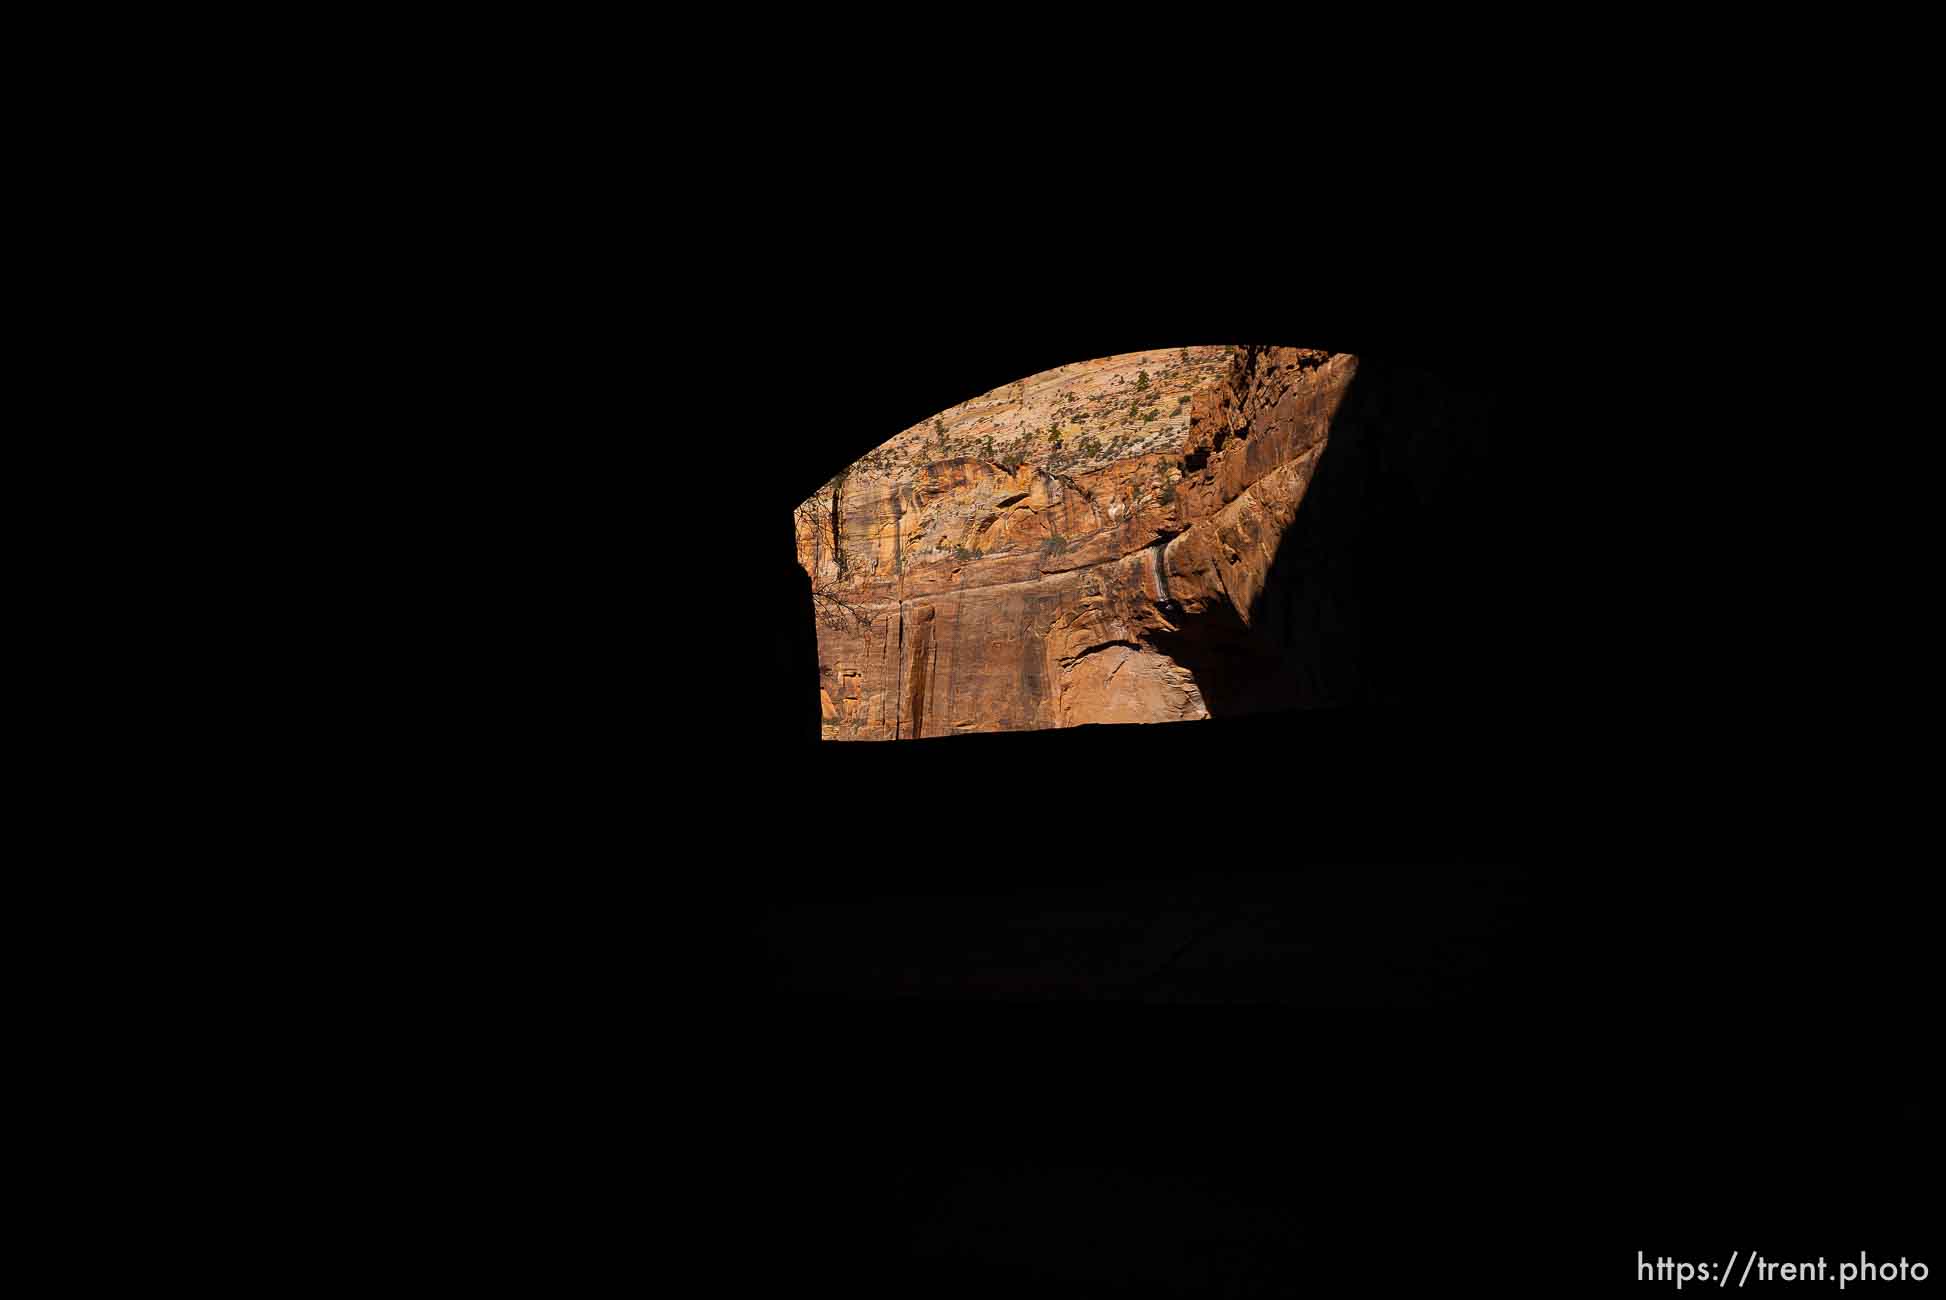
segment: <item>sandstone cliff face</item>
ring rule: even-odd
[[[826,739],[881,739],[1207,717],[1210,709],[1191,663],[1223,663],[1245,674],[1256,653],[1250,634],[1280,540],[1297,512],[1356,364],[1353,356],[1300,349],[1204,347],[1130,354],[1060,367],[983,395],[900,434],[841,473],[796,511],[797,548],[817,604],[821,706]]]

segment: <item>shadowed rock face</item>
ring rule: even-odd
[[[1276,639],[1261,634],[1265,588],[1283,536],[1299,508],[1356,365],[1352,356],[1303,349],[1204,347],[1131,354],[1057,368],[983,395],[897,436],[841,473],[796,511],[797,558],[811,578],[817,612],[822,735],[827,739],[884,739],[1209,717],[1214,696],[1250,707],[1278,707],[1282,699],[1250,697],[1251,680],[1275,681]]]

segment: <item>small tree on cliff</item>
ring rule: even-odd
[[[855,628],[860,630],[870,628],[876,617],[844,591],[832,584],[814,577],[811,581],[811,593],[814,617],[822,624],[835,630]]]
[[[865,629],[873,624],[875,616],[860,603],[845,582],[846,562],[842,545],[842,527],[838,513],[845,473],[841,472],[821,490],[799,506],[796,513],[802,527],[809,530],[813,538],[812,556],[806,567],[814,616],[819,623],[834,630],[850,628]],[[836,576],[825,576],[817,557],[827,553],[833,557]]]

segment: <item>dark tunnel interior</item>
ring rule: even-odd
[[[1913,1215],[1885,1178],[1898,1143],[1932,1122],[1897,1066],[1774,1089],[1755,1057],[1720,1058],[1724,1017],[1747,1014],[1760,1036],[1863,1009],[1880,1032],[1909,1020],[1919,994],[1910,947],[1799,943],[1814,885],[1731,852],[1703,860],[1626,810],[1661,799],[1656,766],[1613,743],[1619,719],[1561,655],[1552,584],[1571,571],[1530,509],[1555,461],[1510,451],[1509,421],[1525,419],[1518,346],[1456,308],[1432,308],[1405,325],[1343,293],[1323,298],[1257,284],[1277,304],[1148,313],[1124,299],[1035,331],[997,314],[873,350],[872,375],[896,377],[813,439],[779,441],[768,521],[746,564],[768,578],[762,646],[730,669],[768,684],[720,724],[744,737],[730,781],[795,835],[723,868],[718,889],[746,942],[721,968],[761,1036],[750,1057],[790,1076],[789,1103],[757,1128],[776,1176],[760,1203],[794,1259],[851,1270],[866,1289],[1128,1295],[1427,1292],[1452,1282],[1454,1263],[1529,1240],[1552,1267],[1698,1241],[1717,1229],[1879,1224],[1893,1238]],[[791,558],[786,514],[813,487],[893,431],[1013,378],[1091,356],[1227,340],[1356,352],[1361,371],[1278,559],[1260,628],[1180,648],[1210,685],[1207,722],[852,744],[819,743],[808,585]],[[1894,896],[1821,892],[1823,919],[1850,933]],[[1710,1185],[1670,1176],[1675,1152],[1712,1140],[1726,1153]],[[1843,1206],[1806,1190],[1842,1180],[1854,1155],[1878,1182]],[[780,393],[813,383],[825,359],[810,351],[774,381]],[[1821,1135],[1814,1156],[1775,1140],[1807,1114]],[[1554,1293],[1549,1278],[1495,1277],[1506,1293]],[[1417,299],[1464,304],[1491,295],[1458,289]]]
[[[1185,106],[1124,76],[1133,131],[1043,123],[961,160],[934,135],[845,170],[830,155],[935,99],[1040,101],[1040,85],[936,79],[924,58],[837,133],[791,102],[718,143],[677,114],[650,127],[719,157],[721,186],[641,185],[614,155],[586,160],[614,193],[559,204],[567,238],[519,226],[537,284],[578,284],[597,306],[504,302],[521,327],[415,400],[301,444],[300,455],[379,486],[398,528],[335,496],[308,549],[369,551],[369,572],[325,565],[333,605],[301,605],[292,639],[325,644],[324,672],[282,683],[308,703],[293,732],[316,774],[243,742],[260,781],[181,808],[243,850],[235,867],[204,874],[201,837],[151,837],[164,860],[132,894],[90,867],[81,922],[171,895],[244,939],[202,952],[195,933],[162,932],[160,972],[196,968],[191,999],[138,966],[99,1005],[136,1014],[138,1066],[248,1097],[235,1185],[273,1220],[310,1217],[329,1239],[267,1260],[300,1271],[350,1243],[432,1242],[422,1273],[534,1259],[537,1282],[654,1275],[665,1200],[717,1293],[900,1296],[1654,1295],[1636,1257],[1920,1257],[1937,1266],[1937,920],[1926,861],[1923,699],[1864,718],[1890,735],[1819,743],[1866,676],[1792,657],[1809,628],[1880,651],[1859,564],[1823,559],[1848,506],[1882,514],[1890,444],[1821,429],[1812,455],[1787,454],[1718,361],[1724,227],[1672,235],[1712,265],[1686,285],[1657,283],[1654,329],[1620,311],[1634,230],[1585,223],[1622,179],[1565,194],[1551,150],[1521,205],[1483,163],[1492,134],[1415,124],[1444,167],[1374,142],[1361,104],[1290,129],[1261,114]],[[1249,628],[1212,619],[1167,646],[1202,683],[1209,720],[860,743],[821,742],[813,599],[792,547],[791,508],[887,436],[1009,381],[1094,357],[1227,343],[1350,352],[1360,366]],[[1398,199],[1367,248],[1306,224],[1360,194],[1341,157],[1361,152],[1397,179]],[[441,334],[432,314],[407,313],[379,352],[351,331],[339,370],[413,371]],[[225,673],[287,634],[256,617],[256,579],[228,587],[251,624],[238,639],[190,630]],[[1201,56],[1176,28],[1206,28],[1217,67],[1262,39],[1237,14],[1157,27],[1157,56]],[[479,212],[401,238],[384,202],[364,222],[416,262],[439,262]],[[463,311],[503,301],[500,247],[449,261]],[[1788,366],[1844,350],[1870,372],[1793,306]],[[1771,461],[1789,524],[1754,528],[1744,508]],[[1776,621],[1746,645],[1716,631],[1776,592]],[[323,1188],[317,1215],[290,1214],[268,1167]],[[583,245],[579,228],[602,217],[633,224],[614,259]],[[664,237],[666,213],[702,206],[710,241]],[[176,1242],[197,1266],[235,1254],[222,1231]],[[284,499],[253,451],[238,458],[265,513]],[[1195,117],[1198,140],[1167,148],[1147,120]],[[1691,531],[1663,511],[1670,482],[1710,521]],[[1280,88],[1333,47],[1286,44]],[[1673,230],[1687,199],[1620,205]],[[531,146],[567,163],[569,139],[522,122]],[[1900,773],[1852,799],[1848,774],[1880,765]],[[207,1163],[194,1152],[150,1171],[167,1184]],[[512,192],[503,168],[473,206],[485,213]],[[184,1020],[243,1062],[233,1080]],[[742,77],[710,88],[743,121]],[[228,537],[219,582],[259,537]],[[92,820],[141,823],[145,811],[107,803]],[[153,743],[206,739],[203,718]]]

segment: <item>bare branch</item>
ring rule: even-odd
[[[848,595],[839,591],[829,584],[820,583],[814,580],[812,586],[813,610],[820,622],[835,629],[845,629],[849,624],[861,629],[869,628],[875,620],[876,616]]]
[[[841,585],[846,566],[833,521],[832,499],[841,488],[841,476],[798,507],[797,514],[816,539],[813,556],[828,549],[834,558],[839,577],[835,580],[822,577],[815,570],[819,567],[814,560],[808,567],[815,616],[822,625],[835,629],[870,628],[876,617]]]

